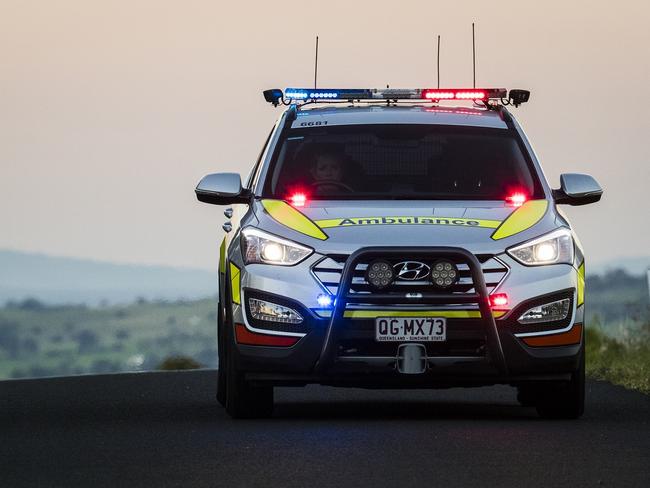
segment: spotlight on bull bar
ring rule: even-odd
[[[367,282],[375,289],[380,290],[387,288],[393,282],[395,275],[392,265],[388,261],[382,260],[375,260],[368,265],[365,276]]]
[[[457,267],[453,262],[446,260],[438,260],[433,264],[431,274],[431,280],[436,287],[443,288],[448,288],[458,281],[459,275],[459,271]]]

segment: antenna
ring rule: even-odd
[[[314,90],[318,89],[317,88],[317,83],[318,63],[318,56],[319,42],[319,38],[320,37],[316,36],[315,52],[315,56],[314,77]]]
[[[476,88],[476,60],[475,39],[475,24],[473,21],[472,26],[472,38],[473,70],[473,88]]]
[[[440,47],[441,37],[442,36],[438,35],[437,40],[437,87],[439,90],[440,86]]]

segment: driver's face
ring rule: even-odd
[[[333,156],[323,155],[324,156],[319,156],[313,169],[313,176],[316,181],[341,181],[342,170],[340,161]]]

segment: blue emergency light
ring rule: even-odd
[[[287,88],[284,92],[284,96],[285,100],[323,100],[340,99],[344,100],[355,99],[365,99],[370,98],[371,90],[363,89],[322,89],[292,88]]]

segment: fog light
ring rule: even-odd
[[[332,299],[330,295],[321,294],[317,296],[317,301],[320,307],[325,308],[326,308],[330,307],[332,303]]]
[[[249,306],[252,317],[258,320],[277,322],[295,324],[301,323],[303,319],[301,315],[293,309],[277,304],[263,300],[249,298]]]
[[[376,289],[379,290],[386,288],[393,282],[395,275],[392,266],[389,262],[382,260],[376,260],[369,264],[365,276],[367,282]]]
[[[444,260],[440,260],[433,264],[431,275],[431,279],[434,285],[440,288],[448,288],[458,281],[459,273],[457,266],[452,262]]]
[[[518,322],[522,324],[529,324],[559,321],[567,318],[570,310],[570,299],[566,298],[531,308],[524,313],[519,317]]]

